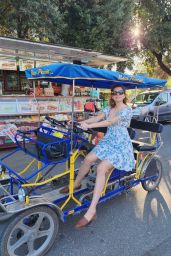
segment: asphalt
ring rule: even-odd
[[[93,222],[90,226],[82,230],[78,231],[74,229],[74,225],[82,215],[73,216],[68,218],[66,223],[61,223],[59,235],[52,249],[46,254],[49,256],[111,256],[119,255],[124,256],[171,256],[171,138],[170,134],[171,128],[171,123],[166,123],[162,134],[163,146],[160,150],[159,153],[163,166],[163,176],[158,190],[150,193],[144,191],[140,184],[134,188],[128,193],[125,193],[110,200],[98,206],[97,215],[97,220]],[[11,159],[11,164],[15,165],[17,169],[20,168],[23,161],[28,162],[27,156],[25,159],[21,159],[18,161],[15,159]],[[5,226],[6,224],[1,225],[1,231]],[[0,155],[7,153],[2,151]]]

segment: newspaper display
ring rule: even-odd
[[[37,123],[33,124],[25,123],[21,123],[17,125],[15,124],[9,123],[7,124],[0,124],[0,146],[4,145],[6,143],[8,144],[15,143],[15,136],[18,129],[23,131],[32,130],[36,129],[37,127]],[[22,139],[18,137],[18,140],[22,141]]]

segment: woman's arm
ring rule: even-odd
[[[117,115],[115,115],[115,116],[109,119],[99,122],[90,123],[90,124],[85,123],[81,124],[81,126],[83,129],[94,128],[102,127],[106,127],[110,126],[114,124],[118,124],[125,127],[128,127],[130,123],[132,116],[132,110],[131,108],[127,108],[123,111],[119,113],[121,114]]]
[[[81,124],[85,124],[83,123],[90,124],[94,123],[99,122],[99,121],[104,119],[105,115],[102,111],[101,113],[98,113],[98,115],[94,117],[92,117],[88,119],[81,122],[79,123]]]
[[[99,122],[87,123],[80,124],[82,125],[80,126],[84,129],[92,128],[105,127],[111,126],[113,123],[117,123],[119,119],[118,117],[116,117],[112,118],[112,119]]]
[[[148,113],[149,111],[149,107],[147,106],[143,106],[145,107],[138,107],[132,110],[133,115],[143,115]]]

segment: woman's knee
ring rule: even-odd
[[[109,166],[102,162],[103,163],[100,163],[97,167],[96,172],[97,170],[97,176],[98,174],[101,175],[106,175],[107,174],[108,175],[111,171],[111,169],[112,171],[111,166]]]
[[[90,165],[93,164],[96,160],[93,155],[89,154],[85,157],[84,162],[85,163]]]

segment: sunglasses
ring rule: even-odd
[[[120,95],[123,95],[124,93],[124,91],[122,90],[114,90],[110,93],[113,95],[118,95],[116,94]]]

